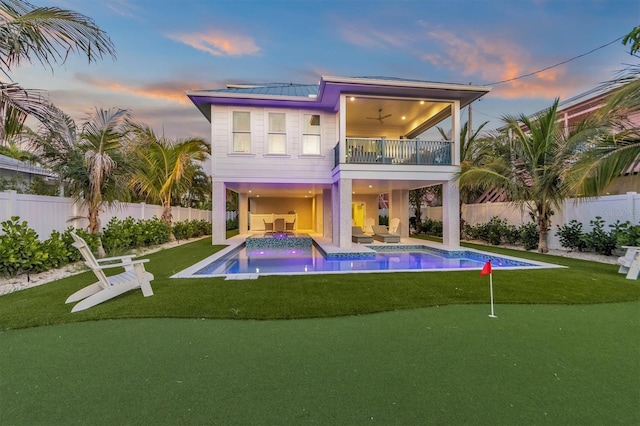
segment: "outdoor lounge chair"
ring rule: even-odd
[[[640,247],[624,246],[622,247],[627,250],[625,256],[617,258],[617,262],[620,266],[618,273],[626,273],[626,279],[636,280],[640,275]]]
[[[153,275],[145,271],[144,264],[148,259],[133,260],[134,255],[96,259],[84,239],[72,232],[71,234],[75,242],[71,244],[78,249],[82,255],[86,264],[96,275],[98,281],[80,290],[69,296],[65,303],[79,302],[73,307],[71,312],[76,312],[84,310],[131,290],[141,288],[144,297],[153,296],[153,291],[149,282],[154,279]],[[124,272],[107,277],[103,270],[109,268],[124,268]]]
[[[263,220],[265,227],[265,233],[273,233],[274,226],[273,222],[265,222],[267,221],[263,219]]]
[[[392,218],[389,223],[389,233],[394,235],[397,234],[397,230],[400,223],[400,220],[397,218]]]
[[[374,233],[373,238],[378,241],[386,243],[400,243],[400,237],[401,236],[389,233],[387,227],[383,225],[375,225],[372,227]]]
[[[364,232],[360,226],[352,226],[352,242],[361,244],[364,243],[373,243],[373,237],[364,233]]]

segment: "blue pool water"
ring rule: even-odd
[[[315,245],[310,247],[276,248],[254,248],[248,249],[242,246],[197,271],[194,276],[217,276],[231,274],[281,274],[286,273],[297,274],[327,272],[371,271],[455,270],[474,269],[481,268],[490,259],[494,268],[525,267],[539,266],[533,263],[465,250],[449,252],[424,246],[413,246],[391,251],[372,253],[369,258],[340,256],[327,258]]]

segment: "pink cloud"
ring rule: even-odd
[[[252,38],[242,35],[226,33],[220,31],[212,30],[208,32],[173,34],[168,35],[169,38],[210,54],[214,56],[220,56],[227,55],[232,56],[253,55],[258,54],[261,50],[256,44]]]
[[[440,68],[448,68],[456,71],[466,76],[480,76],[485,82],[499,82],[510,80],[536,70],[540,68],[540,64],[529,55],[522,45],[510,41],[497,38],[490,39],[478,36],[474,36],[464,39],[451,32],[442,30],[430,30],[427,34],[428,38],[437,42],[442,48],[441,53],[423,53],[420,58]],[[578,78],[569,78],[566,67],[561,66],[532,75],[528,77],[496,84],[492,93],[500,97],[509,98],[527,97],[534,98],[545,98],[564,97],[574,93],[578,85]]]
[[[158,83],[150,85],[138,87],[127,86],[119,82],[96,78],[92,76],[84,74],[78,74],[77,78],[99,89],[152,99],[157,99],[182,104],[189,104],[190,102],[184,92],[193,88],[181,83]]]

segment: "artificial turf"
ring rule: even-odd
[[[640,424],[639,302],[589,305],[497,305],[498,320],[489,318],[487,305],[464,305],[405,310],[366,315],[284,321],[241,321],[186,319],[153,319],[96,321],[0,332],[1,377],[0,386],[0,423],[10,425],[114,424],[193,425],[375,424],[574,425]]]
[[[223,246],[211,246],[209,238],[148,255],[147,269],[156,276],[152,284],[155,295],[144,299],[139,291],[132,291],[88,310],[72,314],[64,301],[70,294],[94,281],[93,273],[88,272],[51,283],[0,297],[0,330],[101,319],[170,317],[175,318],[284,319],[340,316],[453,304],[486,304],[489,300],[487,277],[480,278],[477,271],[385,273],[329,274],[297,276],[261,276],[257,280],[227,281],[221,278],[174,279],[170,276],[219,250]],[[617,273],[617,266],[605,264],[491,247],[482,247],[493,252],[560,264],[569,268],[507,271],[495,271],[493,279],[496,304],[582,304],[633,301],[640,300],[640,285]]]

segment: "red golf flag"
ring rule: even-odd
[[[483,267],[480,273],[480,276],[482,276],[493,273],[492,272],[491,261],[487,261]]]

